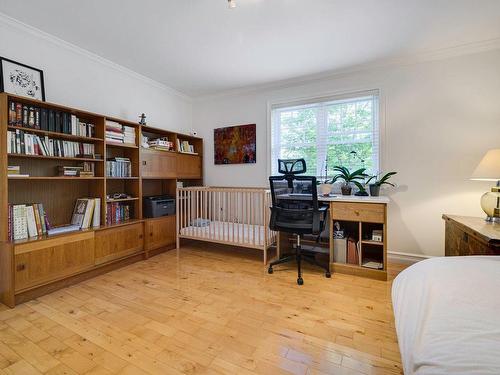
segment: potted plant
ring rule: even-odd
[[[322,177],[318,183],[318,187],[321,195],[324,196],[329,196],[332,190],[332,185],[331,181],[328,180],[328,157],[326,157],[324,167],[324,178]]]
[[[358,180],[364,180],[367,175],[365,174],[366,168],[361,168],[352,172],[351,173],[347,167],[339,166],[335,166],[333,170],[339,173],[332,178],[332,183],[333,183],[340,179],[344,181],[341,187],[342,195],[351,195],[352,191],[352,183],[359,183],[362,187]]]
[[[369,184],[370,195],[373,196],[379,196],[380,192],[380,187],[385,184],[389,185],[394,187],[395,185],[392,183],[387,181],[394,175],[398,173],[396,172],[388,172],[380,178],[379,179],[377,175],[372,176],[368,179],[366,183]],[[371,183],[370,184],[371,181],[375,181]]]

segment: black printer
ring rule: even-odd
[[[149,218],[153,218],[171,215],[175,215],[175,199],[170,197],[166,195],[160,195],[156,196],[149,196],[143,198],[143,213],[144,217]]]

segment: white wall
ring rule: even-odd
[[[269,102],[340,92],[379,88],[381,92],[382,124],[386,128],[383,143],[382,167],[384,171],[394,170],[399,172],[395,180],[400,187],[384,191],[392,198],[389,207],[389,251],[426,255],[444,255],[444,225],[441,217],[442,213],[483,216],[479,203],[480,196],[491,187],[488,183],[467,180],[472,171],[487,149],[500,147],[500,51],[496,50],[436,61],[404,66],[379,68],[293,86],[195,100],[193,119],[194,127],[205,139],[205,175],[207,184],[243,186],[267,186],[268,161],[267,150],[267,107]],[[229,165],[215,166],[213,158],[213,128],[248,123],[257,123],[257,163],[253,165]]]
[[[189,131],[192,126],[192,100],[168,88],[119,66],[32,28],[21,24],[0,14],[0,56],[24,63],[44,70],[46,100],[52,102],[137,122],[141,113],[146,113],[148,125],[174,130]]]

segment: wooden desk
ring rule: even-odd
[[[387,280],[387,205],[390,200],[386,197],[367,197],[345,196],[338,195],[327,197],[317,197],[320,202],[328,202],[329,206],[329,241],[314,245],[329,248],[329,256],[330,272],[335,272],[360,276],[381,280]],[[359,264],[350,264],[337,262],[334,257],[333,223],[339,222],[350,229],[350,234],[358,243]],[[281,252],[282,248],[289,247],[289,235],[281,232],[278,236],[278,257]],[[382,269],[373,269],[362,266],[369,258],[378,259],[383,265]],[[375,229],[383,230],[383,241],[379,242],[371,241],[371,231]],[[289,199],[297,199],[297,195]],[[303,241],[305,245],[309,241]],[[304,199],[308,199],[304,195]]]
[[[447,215],[446,214],[441,217],[445,220],[445,256],[452,256],[481,255],[500,255],[500,223],[485,222],[484,218]]]

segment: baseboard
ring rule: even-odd
[[[391,262],[405,264],[413,264],[418,262],[433,257],[426,255],[409,253],[395,252],[388,252],[388,260]]]

